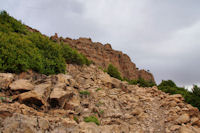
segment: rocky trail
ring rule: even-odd
[[[181,95],[169,95],[157,89],[157,87],[147,88],[142,88],[135,85],[128,85],[127,82],[118,80],[109,76],[97,67],[93,65],[88,66],[78,66],[68,64],[67,67],[68,72],[66,74],[62,74],[47,76],[29,71],[19,74],[0,73],[0,95],[1,99],[0,106],[0,133],[172,133],[200,133],[200,114],[198,109],[190,105],[185,103]],[[87,122],[86,118],[91,116],[97,118],[97,121],[93,122]]]

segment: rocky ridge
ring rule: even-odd
[[[200,133],[200,113],[198,109],[184,102],[181,95],[169,95],[157,89],[157,87],[147,88],[141,88],[136,85],[128,85],[127,82],[118,80],[109,76],[97,67],[93,65],[88,66],[78,66],[67,64],[67,74],[61,74],[48,76],[35,73],[31,71],[18,74],[0,73],[0,95],[1,99],[0,108],[0,133],[36,133],[40,132],[51,133],[131,133],[179,133]],[[84,117],[93,116],[99,120],[100,125],[90,122],[88,123],[84,121]]]
[[[85,55],[88,59],[92,60],[96,65],[101,67],[104,69],[106,69],[110,63],[117,67],[121,74],[121,76],[127,78],[131,80],[133,79],[135,80],[141,78],[148,81],[154,81],[155,83],[153,75],[151,73],[144,70],[139,70],[136,66],[131,60],[129,56],[125,54],[120,51],[113,50],[110,44],[106,44],[104,45],[98,42],[91,42],[93,41],[89,38],[82,38],[76,39],[64,38],[60,37],[60,39],[56,33],[55,35],[50,37],[53,41],[60,42],[62,41],[63,42],[68,44],[73,48],[77,50],[81,53]]]

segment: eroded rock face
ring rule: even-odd
[[[52,40],[60,42],[61,40],[66,43],[70,45],[71,47],[76,49],[83,54],[89,59],[93,61],[96,65],[101,67],[104,69],[106,69],[110,63],[117,67],[120,72],[121,72],[121,76],[130,79],[134,79],[143,78],[144,80],[153,81],[154,81],[154,78],[152,74],[151,73],[144,70],[138,70],[138,68],[136,68],[136,66],[131,60],[129,56],[125,54],[120,51],[113,50],[110,44],[106,44],[104,45],[98,42],[91,42],[93,41],[89,38],[83,38],[75,39],[65,38],[67,39],[58,38],[58,35],[56,34],[50,38],[52,39]]]
[[[181,95],[169,95],[157,89],[157,87],[147,88],[142,88],[136,85],[128,85],[126,81],[121,81],[111,77],[94,65],[86,66],[80,66],[67,64],[67,74],[62,74],[46,76],[35,73],[24,73],[17,75],[12,74],[9,76],[5,76],[7,74],[0,74],[4,76],[2,83],[5,82],[4,89],[0,94],[4,97],[14,99],[9,102],[4,101],[0,101],[0,132],[10,133],[14,132],[19,133],[41,133],[80,133],[99,133],[103,132],[108,133],[149,133],[147,132],[154,133],[180,133],[200,133],[200,114],[199,110],[184,102],[184,100]],[[35,86],[31,89],[26,89],[26,91],[20,91],[17,93],[12,93],[18,90],[12,88],[24,88],[21,81]],[[84,118],[92,116],[98,119],[91,122],[85,122]],[[8,80],[13,76],[12,80]],[[99,125],[95,124],[97,121]]]

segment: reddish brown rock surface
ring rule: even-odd
[[[61,40],[70,45],[71,47],[76,49],[83,54],[89,59],[93,61],[96,65],[102,67],[103,69],[107,68],[110,63],[117,67],[120,72],[121,72],[121,76],[130,79],[135,79],[142,78],[145,80],[149,80],[154,81],[154,78],[152,74],[144,70],[138,70],[136,67],[136,66],[131,60],[129,56],[125,54],[120,51],[113,50],[110,44],[106,44],[104,45],[98,42],[91,42],[93,41],[89,38],[83,38],[75,39],[65,38],[67,39],[58,38],[58,35],[56,34],[50,38],[54,40],[55,41],[61,41]]]

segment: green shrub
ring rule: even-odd
[[[104,114],[104,110],[99,110],[99,112],[101,115]]]
[[[141,87],[151,87],[156,86],[156,83],[151,80],[148,81],[141,78],[137,79],[139,80],[131,80],[125,79],[129,84],[134,85],[139,85]]]
[[[59,46],[58,44],[54,44],[47,40],[45,43],[45,48],[41,48],[42,46],[36,41],[39,37],[40,39],[41,40],[46,40],[46,38],[41,36],[42,35],[37,35],[37,36],[32,34],[28,36],[23,36],[23,35],[12,32],[8,33],[4,33],[0,32],[0,59],[1,57],[0,66],[0,71],[2,72],[6,72],[19,73],[31,69],[37,72],[45,74],[49,74],[64,73],[65,71],[65,63],[64,59],[59,51]],[[33,42],[29,37],[34,38]],[[42,41],[41,42],[42,45],[43,44]]]
[[[106,72],[112,77],[116,78],[120,80],[121,80],[125,81],[124,80],[128,82],[129,84],[136,85],[138,84],[140,87],[151,87],[156,86],[156,83],[151,80],[147,81],[141,78],[140,78],[137,80],[130,80],[126,78],[121,79],[123,78],[119,75],[121,75],[117,68],[115,67],[111,64],[109,64],[108,69],[104,72]]]
[[[107,71],[108,74],[112,77],[116,78],[120,80],[122,80],[121,76],[119,75],[121,75],[117,68],[115,67],[111,64],[109,64]]]
[[[2,102],[6,102],[10,100],[12,100],[12,98],[4,97],[0,97],[0,101]]]
[[[199,108],[200,110],[200,96],[198,95],[199,89],[200,88],[194,85],[192,91],[193,92],[191,92],[184,88],[178,87],[177,88],[176,84],[171,80],[164,81],[164,80],[158,85],[158,89],[159,89],[167,93],[172,94],[180,94],[184,97],[185,101],[186,102],[190,104],[195,107]]]
[[[88,91],[80,91],[80,93],[79,91],[80,95],[90,95],[90,92]]]
[[[153,81],[149,80],[151,81],[147,81],[141,78],[140,77],[137,81],[137,83],[138,83],[140,87],[152,87],[156,85]]]
[[[93,122],[97,125],[100,125],[100,123],[98,119],[94,116],[88,116],[90,117],[85,117],[84,120],[86,122]]]
[[[29,31],[25,28],[27,27],[24,25],[19,21],[18,21],[12,17],[10,17],[8,13],[5,11],[1,11],[0,14],[0,31],[7,33],[10,32],[14,32],[24,34],[25,34]]]
[[[38,32],[32,32],[28,31],[27,27],[9,15],[6,11],[2,11],[0,14],[0,68],[0,72],[4,72],[19,73],[31,69],[36,72],[48,75],[50,74],[65,73],[66,66],[66,62],[68,63],[72,63],[80,65],[86,64],[87,65],[93,63],[87,59],[84,55],[80,54],[75,50],[71,49],[68,45],[61,45],[52,41],[47,37]]]
[[[101,88],[97,88],[96,91],[97,92],[103,89]]]
[[[73,118],[75,122],[76,120],[77,124],[79,121],[77,117],[75,116]]]
[[[83,54],[79,53],[75,50],[74,50],[67,44],[61,43],[62,48],[62,52],[63,56],[64,57],[66,62],[68,63],[81,65],[86,64],[86,65],[90,65],[92,62],[87,59]]]
[[[166,80],[168,81],[163,80],[160,84],[159,86],[166,86],[173,87],[177,87],[175,83],[171,80]]]

